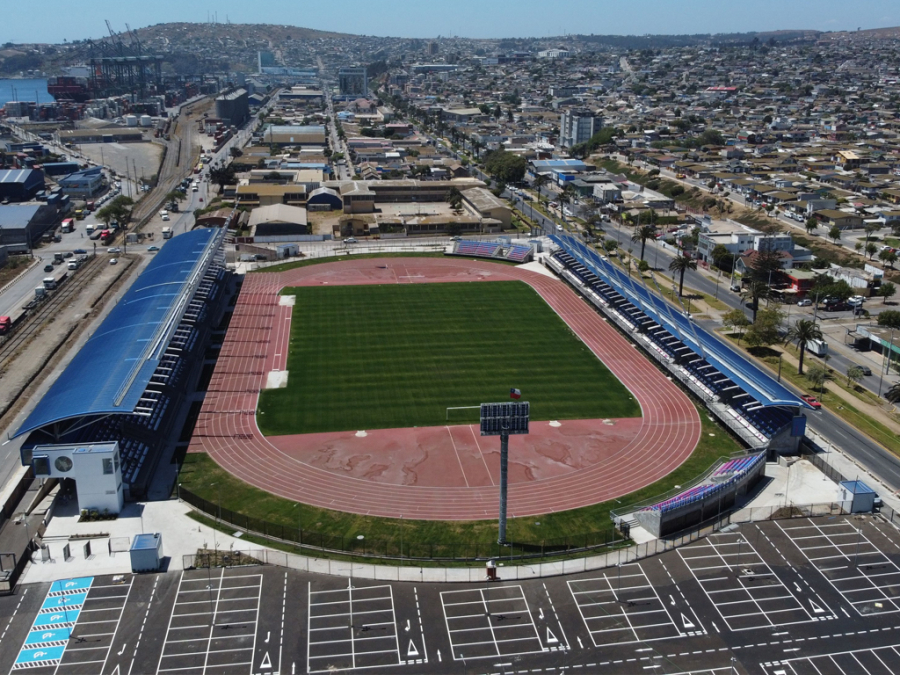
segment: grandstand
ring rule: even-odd
[[[743,455],[720,461],[690,487],[680,488],[677,492],[636,505],[630,514],[613,514],[614,519],[629,522],[629,516],[656,537],[667,536],[698,524],[723,513],[733,506],[737,498],[751,489],[760,479],[764,472],[766,452]]]
[[[170,432],[177,410],[183,407],[191,376],[202,361],[211,326],[219,322],[224,306],[224,256],[222,248],[225,229],[202,228],[169,240],[95,331],[15,433],[15,437],[28,435],[22,446],[22,463],[32,464],[32,449],[39,443],[45,448],[117,442],[126,499],[143,497]]]
[[[503,241],[460,240],[454,243],[452,250],[445,254],[454,255],[512,261],[512,262],[525,263],[530,261],[534,254],[534,247],[530,244],[514,244]]]
[[[545,262],[615,322],[671,373],[702,399],[719,418],[751,447],[771,446],[776,437],[784,450],[794,450],[802,435],[801,426],[794,423],[800,409],[809,406],[757,365],[750,361],[647,289],[644,285],[588,246],[568,235],[555,235],[550,238],[559,248]]]

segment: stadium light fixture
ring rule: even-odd
[[[508,444],[510,434],[519,435],[529,434],[530,402],[518,402],[489,403],[481,404],[480,421],[481,436],[501,436],[499,525],[498,544],[506,544],[508,473]]]

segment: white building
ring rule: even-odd
[[[587,141],[602,128],[603,118],[588,109],[574,109],[563,112],[560,119],[560,139],[559,143],[561,147],[569,148],[573,146]]]
[[[118,442],[107,442],[94,444],[48,445],[35,446],[32,450],[31,464],[36,478],[75,479],[79,509],[119,514],[124,502],[123,484]]]

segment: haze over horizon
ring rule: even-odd
[[[92,0],[73,13],[71,3],[60,0],[42,0],[39,11],[26,10],[24,4],[6,12],[0,31],[0,43],[46,42],[51,43],[107,36],[104,20],[108,18],[117,32],[125,29],[126,22],[134,29],[161,23],[178,22],[204,23],[216,13],[219,22],[278,24],[353,34],[418,38],[456,36],[473,38],[548,37],[570,33],[643,35],[759,32],[785,30],[847,31],[900,26],[900,3],[895,0],[858,0],[852,4],[837,0],[755,0],[751,3],[732,0],[684,0],[676,5],[662,0],[634,0],[628,7],[601,0],[571,0],[562,11],[537,0],[498,0],[494,2],[459,0],[452,6],[403,0],[392,0],[377,4],[358,0],[309,7],[285,0],[272,0],[262,5],[226,0],[206,6],[174,0],[156,0],[151,3],[129,4],[111,0]]]

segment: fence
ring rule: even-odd
[[[708,521],[696,529],[665,539],[658,539],[593,556],[547,562],[543,561],[507,566],[508,558],[496,558],[498,575],[502,580],[519,580],[579,573],[616,566],[655,556],[702,539],[732,524],[781,519],[833,516],[847,514],[842,502],[808,505],[784,505],[743,509]],[[407,564],[382,565],[316,558],[268,549],[249,549],[242,551],[205,551],[183,556],[184,569],[206,569],[212,567],[266,564],[307,572],[377,580],[440,583],[454,582],[467,583],[483,581],[486,573],[482,565],[456,568],[424,567],[411,560],[404,560]],[[900,525],[900,514],[891,513],[889,520]]]
[[[180,487],[178,497],[216,520],[228,523],[245,532],[277,543],[288,544],[310,551],[358,557],[392,560],[439,561],[463,562],[497,558],[506,560],[543,558],[584,552],[624,544],[624,539],[610,525],[609,529],[532,542],[514,541],[504,545],[484,542],[431,542],[405,541],[401,535],[388,539],[369,539],[363,535],[347,536],[334,535],[266,521],[224,508]]]

